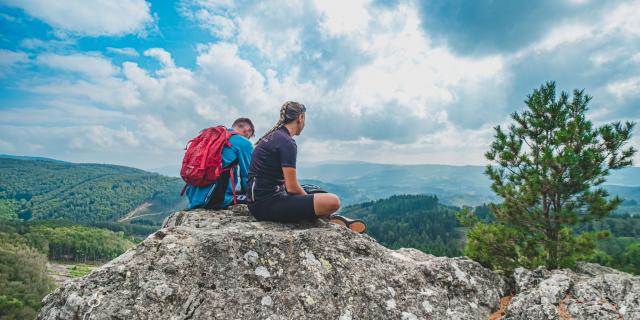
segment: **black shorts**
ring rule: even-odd
[[[253,202],[248,202],[248,207],[252,215],[258,220],[282,222],[293,222],[316,219],[313,200],[314,194],[300,195],[291,195],[281,191],[269,196],[260,198]]]

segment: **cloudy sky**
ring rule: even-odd
[[[253,119],[259,135],[275,123],[280,105],[287,100],[297,100],[308,106],[307,127],[298,140],[300,161],[351,160],[391,163],[485,164],[483,155],[492,139],[492,126],[508,123],[510,112],[522,110],[524,97],[547,80],[555,80],[561,90],[585,89],[593,98],[589,117],[597,124],[614,121],[640,121],[640,1],[551,0],[547,1],[480,0],[384,1],[260,1],[206,0],[160,1],[127,0],[0,0],[0,153],[45,156],[69,161],[123,164],[147,169],[179,164],[185,142],[206,126],[229,123],[243,115]],[[640,146],[638,128],[631,144]]]

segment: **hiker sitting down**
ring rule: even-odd
[[[279,119],[275,126],[259,139],[255,146],[249,171],[249,186],[247,192],[247,199],[249,210],[254,217],[259,220],[286,222],[293,222],[320,218],[325,219],[332,223],[344,225],[354,231],[361,233],[365,231],[365,224],[360,220],[354,220],[334,214],[340,207],[340,200],[335,194],[325,193],[316,193],[308,194],[300,185],[297,178],[296,169],[297,146],[293,136],[300,135],[305,125],[305,115],[306,109],[303,104],[289,101],[282,106]]]
[[[221,160],[222,173],[213,183],[203,186],[196,186],[192,184],[187,184],[186,191],[189,200],[188,209],[192,209],[202,207],[212,209],[226,208],[232,204],[246,203],[246,195],[248,176],[248,170],[250,163],[253,150],[253,145],[248,139],[254,136],[254,126],[250,119],[246,118],[239,118],[234,121],[231,128],[226,129],[229,133],[228,144],[223,140],[214,141],[215,136],[207,138],[214,143],[204,142],[211,152],[215,152],[215,143],[221,144],[222,149],[220,154]],[[203,132],[199,137],[191,141],[194,141],[203,135]],[[202,131],[210,130],[215,128],[209,128]],[[221,128],[223,132],[226,128]],[[183,170],[185,165],[183,162]]]

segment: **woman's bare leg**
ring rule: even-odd
[[[337,211],[340,207],[340,200],[335,194],[327,193],[316,193],[313,198],[314,206],[314,210],[317,217],[322,218],[327,217],[331,214]]]

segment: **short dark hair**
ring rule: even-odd
[[[248,118],[247,118],[242,117],[237,119],[233,122],[232,127],[242,123],[247,124],[251,127],[252,132],[252,136],[251,137],[255,136],[255,129],[253,124],[251,120]]]

